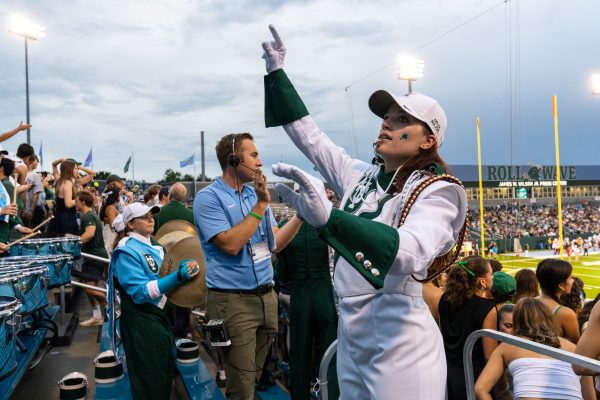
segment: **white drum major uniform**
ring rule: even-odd
[[[338,194],[343,194],[340,210],[333,209],[319,181],[294,166],[279,164],[273,167],[274,174],[299,182],[301,189],[298,195],[282,184],[276,187],[282,196],[296,208],[299,216],[319,229],[320,237],[331,245],[340,256],[336,263],[335,288],[340,297],[337,362],[341,399],[436,399],[443,400],[445,395],[446,367],[441,334],[422,296],[422,284],[417,281],[427,277],[429,268],[436,258],[451,252],[464,228],[467,206],[466,193],[460,185],[442,180],[430,184],[417,196],[412,192],[432,176],[444,174],[447,167],[436,151],[443,142],[446,125],[446,114],[433,98],[416,93],[397,97],[385,91],[377,91],[369,99],[369,108],[383,120],[375,146],[382,163],[373,165],[350,157],[342,148],[337,146],[317,126],[282,69],[285,48],[275,29],[270,26],[275,41],[262,43],[268,74],[265,78],[266,126],[282,126],[297,147],[302,151]],[[405,219],[400,215],[407,204],[413,205]]]

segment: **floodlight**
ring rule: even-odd
[[[592,93],[595,95],[600,95],[600,73],[595,73],[597,74],[592,75]]]
[[[9,22],[9,32],[13,33],[20,36],[33,40],[38,40],[45,36],[45,28],[21,16],[17,15],[13,15]]]
[[[27,124],[30,124],[29,88],[28,50],[28,40],[38,40],[45,36],[45,28],[19,15],[13,15],[9,21],[9,32],[17,35],[23,37],[25,53],[25,71],[26,93],[26,118]],[[31,144],[30,127],[27,130],[27,143]]]
[[[399,55],[397,61],[397,67],[398,79],[408,81],[409,93],[412,92],[412,81],[416,81],[424,76],[423,72],[424,70],[424,60],[417,59],[416,57],[408,55]]]

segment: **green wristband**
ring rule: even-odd
[[[263,219],[263,216],[260,215],[251,211],[249,214],[250,215],[254,217],[260,221],[264,220]]]

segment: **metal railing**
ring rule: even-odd
[[[107,289],[106,288],[102,288],[90,285],[81,282],[75,281],[71,281],[71,285],[89,289],[101,292],[106,294],[107,293]],[[110,264],[110,259],[97,256],[87,253],[82,252],[81,255],[82,257]]]
[[[97,256],[88,253],[82,252],[81,251],[81,256],[85,258],[87,258],[98,261],[103,262],[107,264],[110,264],[110,259]]]
[[[488,329],[483,329],[471,333],[466,340],[463,352],[463,362],[465,374],[467,400],[476,400],[474,385],[474,374],[472,360],[473,347],[477,340],[483,337],[487,337],[527,350],[591,370],[600,373],[600,361],[595,360],[559,349],[518,337]]]
[[[96,291],[106,294],[107,294],[107,290],[108,289],[90,285],[76,281],[71,281],[70,284],[74,286],[78,286],[79,287]]]
[[[336,353],[338,340],[333,341],[324,354],[320,364],[319,370],[320,398],[323,400],[328,400],[328,375],[329,365]]]

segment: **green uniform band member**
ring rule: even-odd
[[[292,399],[309,399],[309,384],[318,374],[319,365],[324,353],[337,336],[337,326],[338,318],[333,296],[333,291],[329,265],[329,249],[326,243],[319,238],[317,230],[309,224],[303,224],[291,243],[278,255],[278,270],[290,278],[292,285],[290,311],[290,353],[289,357],[290,373],[290,391]],[[336,400],[339,396],[334,364],[332,362],[328,379],[329,398]]]

